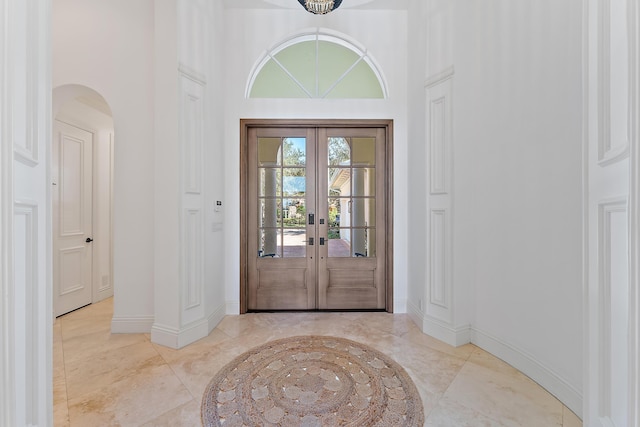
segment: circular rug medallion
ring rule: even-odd
[[[204,426],[319,426],[422,426],[424,419],[422,402],[414,384],[403,368],[383,353],[365,345],[342,338],[319,336],[302,336],[273,341],[250,350],[235,359],[214,376],[205,391],[202,403],[202,419]]]

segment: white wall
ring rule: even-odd
[[[153,318],[154,203],[153,170],[153,88],[153,2],[149,0],[128,1],[124,0],[54,0],[53,5],[53,87],[68,84],[80,84],[90,87],[102,95],[111,107],[118,141],[115,151],[114,204],[114,282],[115,292],[113,330],[121,332],[148,332]]]
[[[553,393],[577,413],[581,414],[582,374],[582,163],[581,24],[582,10],[580,1],[508,1],[493,0],[480,3],[465,1],[456,3],[454,51],[455,64],[454,161],[455,234],[454,241],[456,269],[468,272],[463,277],[474,282],[476,296],[473,341],[520,369]]]
[[[228,222],[226,218],[235,216],[235,211],[226,196],[227,188],[227,171],[225,167],[225,154],[227,143],[225,132],[226,106],[224,91],[226,84],[226,39],[225,12],[222,2],[205,2],[209,4],[209,13],[206,25],[209,43],[203,53],[206,62],[205,67],[208,71],[208,82],[206,90],[206,102],[207,120],[205,129],[204,168],[205,191],[204,195],[205,227],[209,237],[205,241],[205,291],[206,313],[210,330],[226,312],[225,271],[229,254],[233,254],[225,245],[225,228]],[[190,65],[188,59],[183,57],[180,62]],[[216,207],[217,200],[222,203],[222,207]],[[185,42],[190,43],[185,37]]]
[[[408,14],[408,52],[413,53],[408,56],[407,68],[408,128],[407,132],[411,155],[407,158],[407,190],[411,196],[410,207],[407,211],[407,220],[411,227],[411,231],[407,236],[407,252],[408,256],[407,267],[407,279],[408,311],[415,323],[421,326],[424,315],[423,303],[426,299],[426,274],[425,261],[427,254],[427,199],[425,195],[425,187],[427,172],[425,167],[426,153],[424,116],[425,118],[424,83],[426,76],[427,46],[427,33],[430,26],[425,24],[428,20],[427,3],[422,0],[411,0],[410,5],[411,13]]]
[[[223,15],[222,4],[195,0],[155,0],[154,15],[156,29],[155,50],[155,230],[155,315],[151,338],[155,342],[175,348],[179,348],[207,335],[225,315],[224,287],[222,280],[224,267],[223,226],[224,213],[215,211],[216,201],[223,201],[224,184],[223,165],[223,99],[220,95],[221,89]]]
[[[407,223],[408,189],[407,160],[409,153],[409,144],[407,136],[407,103],[406,68],[397,64],[407,64],[407,11],[340,9],[339,13],[317,16],[310,14],[300,7],[292,9],[264,9],[260,10],[228,9],[226,13],[225,92],[225,150],[225,246],[226,255],[225,281],[228,314],[239,312],[239,183],[239,119],[244,118],[371,118],[394,119],[394,312],[405,312],[407,296]],[[261,58],[265,50],[304,30],[318,27],[339,32],[367,49],[368,54],[375,59],[384,73],[389,88],[389,98],[385,100],[253,99],[244,99],[247,80],[256,61]]]

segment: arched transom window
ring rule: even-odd
[[[290,39],[268,51],[255,67],[248,84],[247,97],[252,98],[329,98],[336,99],[359,98],[386,98],[387,94],[381,74],[366,50],[338,37],[318,32],[300,36]]]

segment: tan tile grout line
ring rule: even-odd
[[[64,335],[62,325],[63,319],[60,319],[59,323],[60,333],[59,335],[60,339],[60,345],[62,357],[62,367],[64,375],[64,394],[66,410],[66,417],[67,423],[70,427],[71,421],[69,408],[68,389],[68,385],[66,365],[65,354]]]
[[[201,401],[202,397],[198,397],[194,396],[192,392],[189,388],[180,377],[171,364],[164,357],[157,349],[156,346],[161,344],[154,344],[149,338],[149,342],[150,342],[154,350],[167,366],[171,371],[175,377],[179,382],[191,396],[193,401],[200,405],[199,401]],[[166,411],[159,415],[154,419],[156,419],[176,409],[177,408],[173,408]],[[230,335],[223,331],[221,332],[230,339],[234,339]],[[186,402],[179,406],[183,406],[191,402]],[[150,420],[150,422],[154,420]]]

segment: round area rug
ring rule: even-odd
[[[417,389],[405,370],[386,355],[366,345],[345,339],[325,336],[302,336],[273,341],[252,349],[233,360],[214,376],[205,391],[202,403],[202,419],[204,426],[306,426],[422,426],[424,421],[423,406]]]

